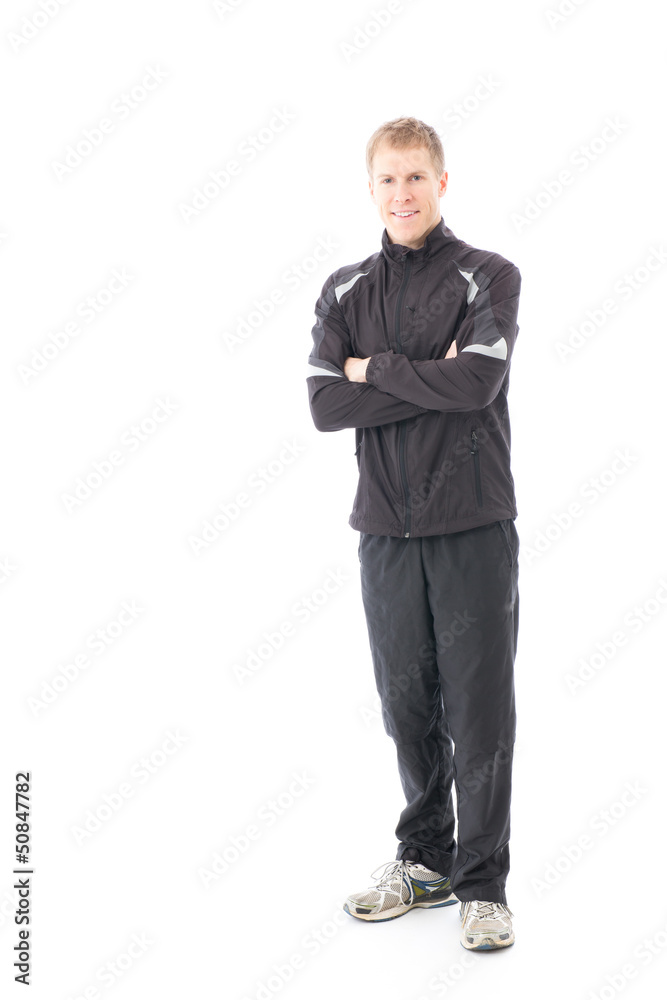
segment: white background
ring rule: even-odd
[[[664,889],[664,630],[667,571],[664,531],[664,267],[654,250],[664,252],[664,61],[657,7],[648,0],[565,2],[558,21],[555,2],[397,3],[382,29],[373,15],[389,3],[240,0],[230,5],[151,0],[47,3],[7,0],[2,7],[2,403],[1,640],[3,655],[0,898],[0,976],[14,979],[14,774],[32,771],[32,996],[40,998],[182,996],[249,998],[498,996],[656,997],[667,971]],[[458,237],[515,261],[524,278],[510,398],[521,545],[521,624],[516,679],[519,714],[508,891],[518,942],[506,952],[470,956],[458,943],[458,907],[409,913],[404,919],[372,927],[341,914],[341,901],[395,854],[394,829],[402,803],[393,749],[378,714],[358,581],[357,535],[347,523],[356,484],[353,431],[322,435],[312,427],[304,378],[315,301],[329,272],[378,250],[382,227],[366,187],[364,145],[377,124],[405,113],[434,124],[443,138],[450,179],[442,215]],[[233,158],[242,168],[187,221],[182,207]],[[228,338],[258,305],[282,291],[282,301],[232,350]],[[243,145],[273,122],[276,108],[291,120],[250,160]],[[191,541],[224,507],[235,516],[197,553]],[[301,609],[332,572],[341,582],[312,615]],[[292,623],[293,633],[269,656],[264,636]],[[234,671],[262,646],[266,658],[246,679]],[[589,319],[579,346],[563,358],[556,349]],[[231,863],[205,886],[202,875],[223,852]],[[82,141],[106,117],[113,127],[91,148]],[[92,474],[113,451],[123,459],[104,479]],[[68,508],[65,497],[89,477],[89,495]],[[336,244],[316,267],[309,259],[320,240]],[[274,475],[261,494],[252,484],[269,466]],[[80,310],[90,295],[99,311],[90,323]],[[584,683],[567,684],[597,652]],[[90,644],[98,628],[109,640],[100,654]],[[573,182],[558,190],[563,169]]]

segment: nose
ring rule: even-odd
[[[402,204],[410,199],[410,192],[406,183],[402,181],[398,181],[394,190],[394,197],[393,199],[395,203]]]

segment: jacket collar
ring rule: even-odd
[[[389,241],[387,229],[385,228],[382,235],[382,251],[389,264],[403,264],[407,253],[412,254],[413,264],[420,264],[428,262],[440,255],[447,249],[450,254],[459,242],[453,233],[446,225],[442,216],[440,221],[427,237],[423,246],[415,250]]]

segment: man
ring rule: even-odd
[[[349,896],[344,908],[352,916],[372,922],[392,919],[415,907],[438,907],[460,902],[461,942],[466,949],[494,949],[512,945],[514,934],[505,892],[509,861],[511,770],[515,734],[514,663],[518,624],[518,538],[514,522],[517,513],[510,464],[510,429],[507,402],[510,361],[516,338],[520,275],[517,268],[498,254],[473,248],[456,237],[441,218],[440,201],[447,188],[443,149],[435,129],[412,117],[384,123],[368,141],[369,190],[384,225],[381,250],[359,263],[337,269],[326,281],[317,303],[308,381],[312,418],[321,432],[355,427],[359,484],[349,524],[360,532],[359,553],[363,601],[385,729],[395,743],[406,804],[396,830],[399,843],[395,862],[384,866],[374,887]],[[456,817],[452,796],[452,782],[456,787]]]

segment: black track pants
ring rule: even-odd
[[[400,842],[396,858],[421,861],[427,868],[450,876],[454,893],[463,901],[478,899],[506,903],[505,887],[509,864],[511,773],[515,732],[514,663],[518,626],[518,536],[513,520],[503,520],[457,533],[425,537],[403,538],[362,533],[359,546],[362,592],[376,680],[386,730],[396,744],[400,777],[407,802],[395,831]],[[452,782],[456,788],[458,828],[456,834]]]

